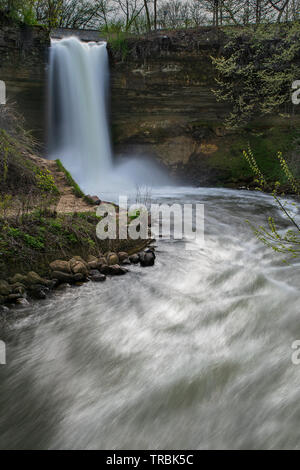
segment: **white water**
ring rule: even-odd
[[[177,193],[163,190],[154,194],[159,203],[205,203],[206,248],[186,251],[181,240],[158,240],[156,265],[152,268],[130,267],[130,271],[125,277],[108,279],[105,283],[88,283],[83,286],[56,292],[45,301],[33,303],[23,310],[15,310],[0,321],[1,338],[7,345],[7,366],[0,368],[0,449],[275,449],[300,449],[299,404],[300,368],[292,363],[292,343],[300,338],[299,307],[299,264],[283,264],[280,256],[257,241],[246,221],[246,217],[255,224],[265,224],[270,214],[280,221],[280,215],[271,196],[253,192],[218,189],[179,188]]]
[[[106,179],[112,168],[112,154],[108,127],[107,110],[108,83],[109,75],[108,57],[105,43],[84,43],[72,37],[58,41],[53,41],[50,51],[49,82],[49,146],[51,158],[59,158],[86,192],[96,191]]]

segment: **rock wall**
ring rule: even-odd
[[[110,51],[111,60],[112,116],[112,131],[117,153],[127,153],[152,154],[175,172],[186,166],[195,154],[203,158],[216,150],[216,143],[210,140],[223,134],[222,121],[227,110],[224,104],[217,103],[211,89],[215,81],[210,56],[218,54],[223,40],[221,33],[211,27],[195,31],[182,31],[171,34],[163,32],[137,40],[126,40],[126,48],[111,46]]]
[[[223,33],[214,28],[202,28],[197,30],[159,32],[139,38],[112,39],[108,46],[111,68],[111,106],[110,113],[112,136],[116,154],[121,157],[125,155],[152,156],[168,168],[170,172],[194,184],[239,187],[253,179],[246,164],[241,160],[242,151],[250,142],[258,157],[264,160],[278,151],[290,148],[294,133],[292,119],[273,116],[254,123],[247,133],[231,134],[226,131],[223,122],[229,108],[223,103],[217,102],[212,91],[215,83],[215,76],[210,57],[220,54],[225,41]],[[0,28],[0,80],[6,80],[9,100],[15,101],[26,119],[26,125],[45,143],[45,101],[47,53],[50,40],[43,28],[5,27]],[[95,31],[90,38],[85,31],[83,40],[95,40]],[[271,159],[267,165],[272,166]]]
[[[45,125],[45,107],[46,69],[48,49],[50,41],[47,31],[40,27],[28,27],[24,25],[14,26],[0,24],[0,79],[6,82],[8,103],[15,103],[17,108],[26,117],[26,126],[34,131],[35,135],[44,142],[45,137],[44,133]]]
[[[112,131],[116,152],[121,155],[128,154],[150,154],[163,163],[175,174],[195,184],[212,185],[240,186],[252,179],[249,170],[242,160],[242,152],[250,140],[258,156],[264,158],[264,153],[285,149],[292,120],[273,117],[254,122],[248,132],[240,134],[232,134],[225,130],[224,118],[231,109],[223,103],[217,102],[211,88],[215,87],[215,73],[210,56],[218,56],[222,51],[225,41],[224,33],[212,27],[192,30],[169,32],[161,32],[141,38],[112,41],[109,49],[111,59]]]

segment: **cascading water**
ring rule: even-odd
[[[153,163],[137,156],[123,159],[121,163],[113,165],[108,123],[107,104],[109,77],[108,55],[105,43],[84,43],[73,37],[52,41],[50,52],[49,79],[49,154],[51,159],[59,158],[75,179],[86,193],[105,194],[111,200],[115,199],[116,193],[128,191],[133,192],[137,186],[141,187],[145,186],[150,187],[170,184],[170,180],[162,170]]]
[[[49,148],[50,158],[59,158],[86,192],[97,191],[112,168],[112,157],[107,116],[107,105],[109,70],[106,43],[84,43],[73,37],[57,41],[52,41],[50,52],[49,81]]]

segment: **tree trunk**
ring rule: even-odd
[[[147,0],[144,0],[144,5],[146,13],[147,23],[147,28],[150,33],[151,30],[151,23],[149,11],[148,4]]]

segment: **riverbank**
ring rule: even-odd
[[[77,285],[90,280],[96,282],[103,281],[109,276],[126,274],[128,265],[138,263],[145,265],[154,263],[154,254],[147,254],[146,258],[153,259],[145,262],[143,252],[152,240],[134,240],[130,239],[100,240],[96,234],[96,228],[101,218],[97,216],[96,210],[102,203],[98,196],[85,195],[78,185],[59,160],[55,161],[47,160],[34,153],[35,146],[23,129],[12,126],[17,122],[16,114],[0,116],[0,170],[1,180],[0,205],[0,305],[26,305],[29,299],[45,299],[52,289],[65,287],[69,284]]]

